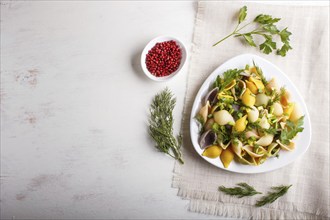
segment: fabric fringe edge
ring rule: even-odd
[[[230,204],[218,202],[201,200],[190,200],[188,210],[194,212],[211,215],[232,218],[244,218],[244,216],[251,216],[247,219],[284,219],[301,220],[305,219],[314,220],[314,219],[329,220],[330,218],[318,215],[314,215],[307,213],[295,212],[284,210],[273,209],[267,208],[260,208],[256,209],[249,206],[241,206],[243,205],[238,206],[235,204]]]

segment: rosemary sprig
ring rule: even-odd
[[[256,194],[262,194],[262,193],[257,191],[251,186],[246,183],[237,183],[238,186],[233,188],[229,188],[222,186],[218,187],[219,191],[223,192],[228,195],[236,196],[239,198],[241,198],[247,196],[252,196]]]
[[[273,191],[268,193],[267,195],[263,197],[259,200],[257,202],[255,205],[258,207],[260,207],[273,202],[280,197],[287,193],[287,192],[292,185],[284,186],[283,184],[282,186],[272,187]]]
[[[152,101],[150,109],[149,130],[150,135],[156,143],[156,148],[161,151],[182,163],[184,163],[180,149],[182,145],[182,138],[180,134],[176,139],[173,134],[173,110],[176,104],[176,100],[171,92],[167,87],[162,92],[156,95]]]

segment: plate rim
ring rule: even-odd
[[[304,155],[310,146],[312,138],[312,129],[311,122],[308,109],[304,99],[299,90],[286,74],[286,73],[279,68],[279,67],[268,60],[257,55],[249,53],[244,53],[246,54],[241,54],[233,57],[224,62],[214,69],[206,78],[200,87],[198,91],[195,96],[193,104],[191,108],[189,123],[190,134],[190,138],[194,149],[199,156],[203,158],[207,163],[211,164],[216,167],[229,172],[244,174],[252,174],[263,173],[272,171],[277,170],[286,166],[293,163],[303,155]],[[197,98],[201,96],[201,94],[205,89],[204,87],[208,86],[210,82],[208,82],[212,75],[222,75],[224,71],[219,73],[220,69],[237,59],[239,59],[243,57],[247,57],[252,60],[255,58],[260,60],[266,63],[272,68],[276,69],[276,71],[280,72],[285,79],[295,91],[296,95],[303,101],[298,103],[304,108],[305,112],[304,124],[304,128],[308,127],[309,133],[308,131],[307,136],[308,142],[305,149],[298,155],[295,158],[288,162],[272,168],[264,170],[258,171],[259,170],[244,171],[232,170],[228,168],[221,167],[207,160],[207,158],[202,156],[197,150],[193,140],[193,135],[196,135],[192,128],[194,122],[196,124],[195,115],[193,111],[196,107],[198,105]],[[260,167],[258,166],[251,166],[254,167]]]

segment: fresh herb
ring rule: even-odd
[[[225,126],[223,125],[219,125],[218,123],[214,123],[212,126],[212,130],[217,134],[217,140],[219,144],[222,143],[228,143],[231,139],[231,125],[229,129]]]
[[[284,186],[283,184],[282,186],[272,187],[273,191],[270,192],[269,191],[267,195],[263,197],[259,200],[257,202],[255,205],[258,207],[260,207],[273,202],[280,197],[287,193],[287,192],[292,185]]]
[[[199,124],[199,134],[201,135],[203,134],[205,130],[204,125],[205,123],[203,117],[201,115],[197,115],[195,118],[195,119]]]
[[[280,93],[275,90],[272,90],[270,94],[269,95],[271,98],[268,102],[267,106],[271,106],[275,103],[280,101],[281,95]]]
[[[257,129],[259,133],[264,133],[276,135],[278,132],[279,131],[275,128],[271,127],[267,129],[261,127],[258,122],[251,122],[248,124],[248,128],[251,130],[252,129]]]
[[[239,69],[231,69],[227,70],[227,71],[223,73],[223,79],[220,78],[220,80],[222,80],[220,84],[220,92],[224,90],[233,80],[237,79],[240,73],[244,71],[245,70]]]
[[[222,186],[218,187],[219,191],[223,192],[228,195],[236,196],[239,198],[241,198],[247,196],[252,196],[258,194],[262,194],[262,193],[257,191],[251,186],[246,183],[237,183],[238,186],[233,188],[229,188]]]
[[[293,122],[289,120],[286,121],[286,125],[284,129],[281,131],[280,138],[281,143],[285,144],[289,144],[292,139],[298,134],[296,133],[302,132],[304,128],[302,127],[304,120],[304,116],[303,116],[299,118],[296,123]]]
[[[275,128],[270,127],[269,129],[262,129],[263,132],[270,134],[276,135],[278,132],[279,131]]]
[[[243,21],[245,21],[247,14],[247,7],[245,6],[239,10],[238,23],[236,27],[233,32],[217,42],[212,46],[215,46],[219,44],[223,41],[232,36],[237,37],[242,37],[250,46],[257,47],[253,37],[258,36],[264,38],[264,42],[259,45],[259,49],[266,54],[270,54],[274,50],[276,50],[276,54],[284,57],[288,51],[293,48],[290,45],[290,37],[291,33],[285,28],[281,30],[278,29],[275,24],[281,19],[279,18],[274,18],[270,15],[266,15],[262,14],[258,15],[253,21],[246,24],[242,26],[240,26]],[[257,24],[257,28],[248,32],[241,32],[244,28],[248,26],[253,23]],[[281,39],[282,45],[280,49],[278,49],[276,42],[272,39],[277,36]]]
[[[156,143],[156,148],[172,157],[178,161],[183,164],[184,162],[181,153],[180,149],[182,145],[182,138],[180,134],[176,139],[173,134],[173,110],[176,104],[176,100],[171,92],[167,87],[162,92],[156,95],[152,101],[150,109],[149,130],[150,135]]]
[[[235,196],[239,198],[241,198],[247,196],[252,196],[258,194],[263,194],[260,192],[256,191],[254,187],[251,186],[246,183],[237,183],[238,186],[233,188],[229,188],[222,186],[219,187],[218,190],[228,195]],[[271,187],[272,191],[270,192],[266,195],[256,202],[255,206],[260,207],[273,202],[280,197],[286,194],[289,189],[292,185],[284,186],[286,185],[280,185],[282,186]]]
[[[205,122],[202,116],[200,115],[198,115],[195,117],[197,121],[202,125],[200,126],[204,126]]]
[[[265,77],[261,68],[258,66],[256,64],[253,59],[253,64],[256,69],[257,74],[260,78],[262,82],[265,86],[269,83],[268,82]]]

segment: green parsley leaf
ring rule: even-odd
[[[261,24],[272,24],[276,23],[281,19],[279,18],[272,18],[272,16],[271,15],[267,15],[261,14],[257,16],[254,21]]]
[[[286,30],[288,29],[286,28],[284,29],[277,34],[280,36],[280,37],[283,44],[281,48],[277,50],[277,55],[283,56],[284,57],[289,50],[292,49],[292,48],[289,43],[290,39],[289,38],[291,34],[292,36],[292,33]]]
[[[289,42],[290,38],[289,40],[290,35],[292,35],[292,33],[286,30],[288,29],[287,28],[283,29],[283,30],[279,32],[279,37],[280,35],[281,40],[283,43],[288,42]]]
[[[276,49],[276,43],[274,42],[270,39],[266,39],[264,43],[263,43],[259,46],[260,50],[262,50],[263,53],[267,54],[271,53],[273,49]]]
[[[249,45],[256,47],[256,45],[253,39],[251,34],[243,34],[243,36],[247,43],[249,43]]]
[[[268,24],[268,25],[263,26],[263,29],[267,31],[271,34],[275,34],[279,33],[279,31],[276,26],[272,24]]]
[[[220,86],[220,91],[224,90],[224,88],[226,88],[232,81],[238,77],[240,73],[244,71],[243,69],[230,69],[225,72],[224,71],[223,77],[223,81]]]
[[[304,122],[303,123],[304,117],[305,116],[303,116],[299,118],[296,123],[293,122],[289,120],[286,121],[286,125],[285,128],[281,131],[280,138],[281,143],[286,144],[286,145],[290,143],[290,139],[291,141],[298,133],[303,131],[304,128],[302,126]]]
[[[276,55],[279,55],[283,57],[287,55],[285,54],[291,49],[293,48],[287,43],[284,43],[280,50],[279,48],[276,53],[278,54]]]
[[[245,20],[247,13],[247,6],[243,6],[239,11],[238,22],[239,24]]]

